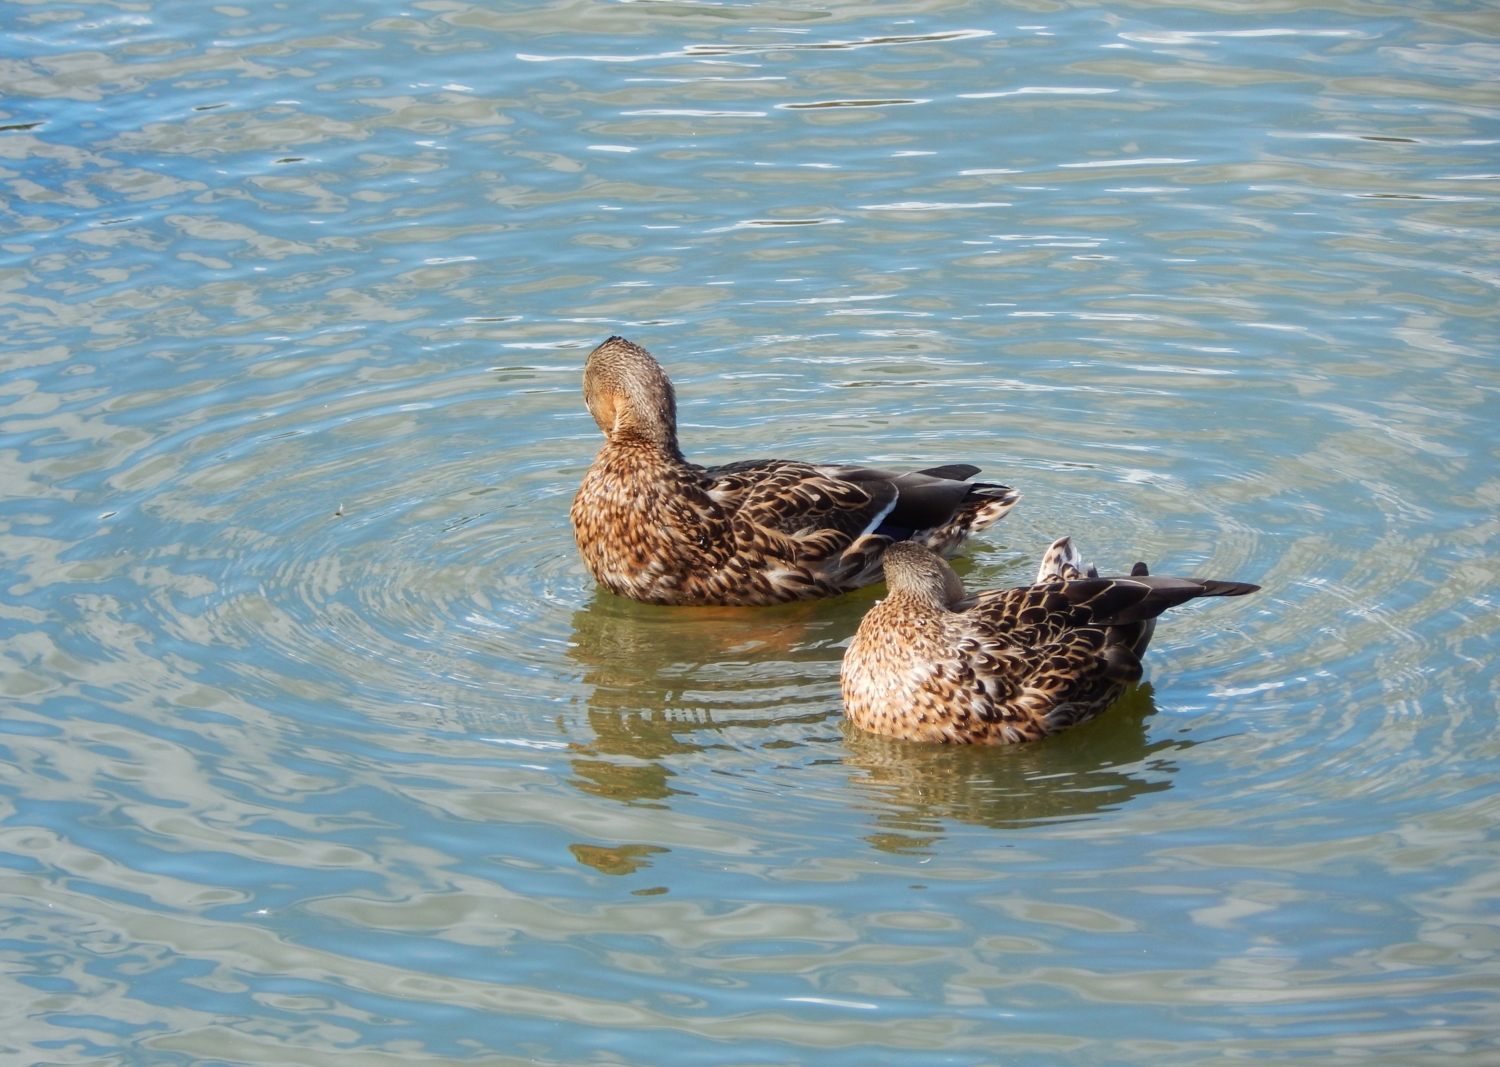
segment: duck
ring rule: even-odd
[[[847,717],[862,730],[912,741],[998,745],[1031,741],[1053,735],[1100,715],[1142,676],[1142,659],[1161,613],[1197,597],[1240,597],[1260,589],[1251,583],[1150,575],[1146,563],[1136,563],[1129,576],[1100,577],[1096,567],[1086,566],[1070,537],[1060,537],[1046,550],[1033,585],[967,594],[961,580],[944,560],[915,541],[894,543],[884,553],[883,568],[889,594],[863,615],[841,663],[841,688]]]
[[[1009,512],[1021,494],[1003,484],[969,481],[981,468],[959,463],[902,473],[869,467],[761,458],[708,467],[689,463],[678,445],[675,390],[664,369],[644,347],[613,335],[589,353],[583,373],[584,401],[606,440],[582,480],[569,512],[575,539],[586,566],[599,585],[620,596],[653,604],[758,606],[830,596],[871,584],[881,578],[881,558],[891,544],[910,541],[946,557],[956,553],[969,536],[989,527]]]

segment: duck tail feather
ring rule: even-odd
[[[942,479],[964,481],[981,472],[982,468],[968,464],[957,463],[944,465],[917,471],[916,473]]]
[[[1115,588],[1087,598],[1096,612],[1095,620],[1098,625],[1115,625],[1147,621],[1178,605],[1199,597],[1241,596],[1258,590],[1259,586],[1247,583],[1151,576],[1135,576],[1128,578],[1100,580],[1110,582]]]

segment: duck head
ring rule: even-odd
[[[907,540],[889,545],[882,558],[885,579],[891,596],[909,599],[929,608],[947,610],[965,595],[962,581],[945,561],[922,545]]]
[[[644,440],[673,454],[677,454],[675,392],[669,379],[657,361],[643,348],[619,336],[612,336],[591,352],[585,364],[583,382],[585,402],[596,423],[612,442],[631,437]]]

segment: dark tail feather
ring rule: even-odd
[[[1201,596],[1239,596],[1258,591],[1261,587],[1257,584],[1211,580],[1202,580],[1203,591],[1196,595]]]
[[[1078,573],[1078,555],[1069,538],[1059,538],[1048,551],[1036,582],[1057,591],[1080,612],[1078,623],[1106,628],[1106,646],[1115,658],[1109,660],[1111,670],[1125,670],[1129,659],[1143,655],[1154,633],[1157,617],[1171,608],[1199,597],[1243,596],[1261,588],[1250,583],[1151,576],[1146,562],[1135,562],[1128,577],[1099,577],[1095,568],[1087,567],[1087,577],[1062,580],[1060,586],[1052,585],[1068,570]],[[1050,561],[1065,549],[1071,568],[1048,565]]]
[[[1260,587],[1247,583],[1151,576],[1076,579],[1063,582],[1059,591],[1069,603],[1086,612],[1087,624],[1105,626],[1122,625],[1147,621],[1178,605],[1201,596],[1235,596],[1249,594]]]
[[[1136,657],[1143,656],[1154,634],[1158,616],[1168,609],[1198,597],[1215,596],[1240,596],[1258,590],[1259,586],[1253,584],[1212,580],[1157,578],[1135,573],[1146,569],[1144,564],[1137,564],[1130,579],[1120,580],[1153,587],[1144,597],[1103,622],[1106,626],[1107,644],[1128,647]]]
[[[981,472],[981,468],[967,464],[949,464],[919,471],[917,473],[937,478],[964,481]]]
[[[1117,579],[1122,587],[1145,586],[1147,591],[1135,603],[1121,606],[1119,610],[1098,621],[1107,625],[1144,621],[1154,618],[1173,607],[1199,597],[1244,595],[1258,590],[1259,586],[1247,583],[1148,576]]]

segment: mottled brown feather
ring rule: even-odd
[[[1098,715],[1142,676],[1141,662],[1158,614],[1195,596],[1240,596],[1258,589],[1252,584],[1149,576],[1139,563],[1130,577],[1102,578],[1081,563],[1069,539],[1061,538],[1050,547],[1035,585],[966,595],[948,564],[920,545],[908,542],[892,545],[885,554],[884,567],[891,594],[866,613],[842,661],[841,682],[847,716],[860,728],[898,738],[935,742],[1001,744],[1032,740],[1053,734]]]
[[[664,604],[762,605],[835,594],[879,580],[882,555],[903,534],[946,555],[958,550],[965,538],[1003,517],[1020,495],[1005,485],[966,482],[979,469],[961,464],[902,474],[868,468],[777,460],[750,460],[707,469],[687,462],[677,444],[675,395],[669,378],[648,352],[623,338],[611,337],[590,354],[584,372],[584,400],[607,439],[581,483],[570,512],[578,547],[592,575],[606,588],[633,599]],[[899,530],[888,525],[893,515],[912,525]]]

